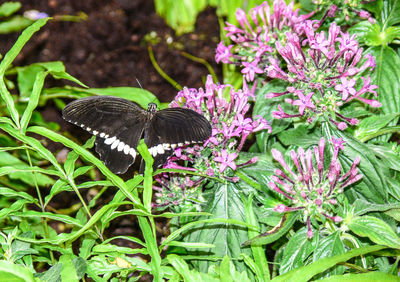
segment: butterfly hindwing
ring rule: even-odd
[[[176,147],[180,147],[186,144],[200,143],[206,140],[211,134],[211,127],[207,119],[193,110],[181,108],[169,108],[157,112],[154,116],[145,132],[145,141],[154,159],[154,167],[156,168],[164,163],[173,152]]]
[[[115,173],[124,173],[134,161],[137,154],[136,148],[141,137],[146,123],[146,111],[136,104],[127,100],[121,98],[110,96],[92,96],[94,97],[83,98],[75,101],[67,105],[63,111],[63,118],[70,122],[79,126],[96,136],[96,150],[99,154],[101,159],[109,169]]]

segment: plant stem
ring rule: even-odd
[[[45,208],[43,200],[37,181],[36,173],[34,172],[32,172],[35,186],[39,201],[42,212],[45,212]],[[45,234],[46,239],[49,238],[49,232],[48,225],[47,223],[48,219],[42,217],[41,220],[43,225],[43,229]],[[29,151],[28,149],[25,149],[30,167],[33,167],[32,162]],[[52,250],[49,250],[50,258],[53,264],[54,262],[55,264],[54,256]]]
[[[148,51],[151,62],[158,73],[166,80],[175,88],[178,90],[182,90],[183,88],[181,85],[165,73],[158,64],[155,58],[152,47],[149,44],[148,47]]]

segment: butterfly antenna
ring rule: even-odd
[[[135,78],[137,82],[141,89],[143,89],[143,88],[139,80],[137,79],[139,78]]]

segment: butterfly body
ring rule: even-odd
[[[137,146],[142,136],[154,159],[154,169],[163,164],[173,152],[175,148],[188,144],[203,142],[211,136],[211,127],[208,121],[203,116],[192,110],[180,108],[169,108],[157,112],[157,104],[149,103],[147,111],[135,103],[121,98],[110,96],[94,96],[76,100],[67,105],[63,111],[63,118],[96,136],[95,145],[101,160],[115,173],[124,173],[133,163],[137,155]]]

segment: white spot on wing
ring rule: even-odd
[[[171,144],[172,149],[175,149],[177,146],[177,144]]]
[[[149,148],[149,150],[150,154],[154,157],[157,156],[157,148],[156,147],[153,147]]]
[[[130,148],[129,153],[135,160],[137,154],[135,149],[134,148]]]
[[[120,141],[120,140],[117,139],[112,143],[111,148],[112,150],[116,148],[118,145]]]
[[[124,154],[128,155],[130,151],[130,146],[127,144],[126,143],[123,149],[124,153]]]
[[[92,132],[93,135],[97,135],[99,132],[95,130]]]
[[[115,135],[114,137],[105,139],[104,143],[108,145],[112,144],[116,139]]]
[[[117,152],[118,150],[119,152],[123,150],[125,145],[125,143],[124,142],[120,142],[117,148]]]
[[[167,143],[163,143],[162,145],[164,150],[170,150],[171,149],[171,145]]]
[[[105,137],[105,133],[101,132],[103,133],[100,133],[100,137],[103,138]]]
[[[163,148],[163,146],[164,145],[160,144],[155,148],[157,149],[157,153],[160,154],[164,154],[165,152]]]

